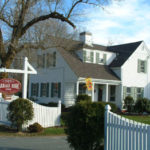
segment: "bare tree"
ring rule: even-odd
[[[76,27],[72,20],[73,15],[74,15],[80,11],[84,6],[88,5],[103,6],[110,2],[112,0],[1,0],[0,3],[0,21],[4,23],[7,28],[10,32],[10,38],[7,47],[4,47],[4,45],[2,33],[0,28],[0,58],[2,62],[2,65],[6,67],[7,68],[9,68],[13,61],[13,60],[18,52],[19,52],[23,49],[29,47],[34,48],[39,45],[32,43],[31,41],[29,45],[27,40],[21,40],[28,36],[27,35],[28,31],[38,23],[41,22],[45,21],[49,19],[55,19],[59,20],[68,24],[74,28]]]

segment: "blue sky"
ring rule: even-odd
[[[110,41],[114,44],[118,44],[132,42],[143,40],[144,40],[149,47],[150,47],[150,1],[146,0],[124,0],[121,2],[114,1],[110,6],[105,7],[105,10],[102,10],[102,9],[98,7],[91,10],[87,9],[85,11],[86,16],[86,20],[85,20],[77,25],[81,31],[90,31],[93,35],[93,39],[94,43],[96,43],[106,45],[108,44],[108,41]]]

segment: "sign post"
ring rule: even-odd
[[[25,57],[24,62],[24,70],[14,69],[12,69],[0,68],[0,72],[15,73],[19,73],[24,74],[23,79],[23,89],[22,87],[23,98],[26,99],[27,97],[27,90],[28,78],[28,74],[37,74],[37,71],[29,64],[28,59],[29,58]]]

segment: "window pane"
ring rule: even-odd
[[[38,96],[38,84],[36,83],[32,83],[31,86],[31,96]]]
[[[46,91],[50,89],[47,87],[49,85],[46,83],[41,83],[41,96],[45,96],[46,98],[48,91]]]
[[[131,88],[127,87],[127,93],[131,93]]]
[[[53,83],[53,88],[52,93],[53,91],[53,97],[58,97],[58,83]]]
[[[48,52],[47,57],[47,66],[46,64],[47,68],[53,66],[53,54],[49,54]]]
[[[145,72],[145,61],[141,61],[140,67],[141,71],[141,72]]]
[[[79,84],[79,94],[86,94],[86,85],[84,84]]]
[[[116,86],[110,86],[110,101],[115,101],[115,98]]]

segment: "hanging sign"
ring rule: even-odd
[[[87,78],[85,79],[86,83],[86,86],[89,91],[92,90],[92,82],[91,78]]]
[[[19,92],[21,89],[21,83],[17,80],[10,78],[3,78],[5,79],[1,79],[0,82],[0,93],[9,94],[13,94]]]

